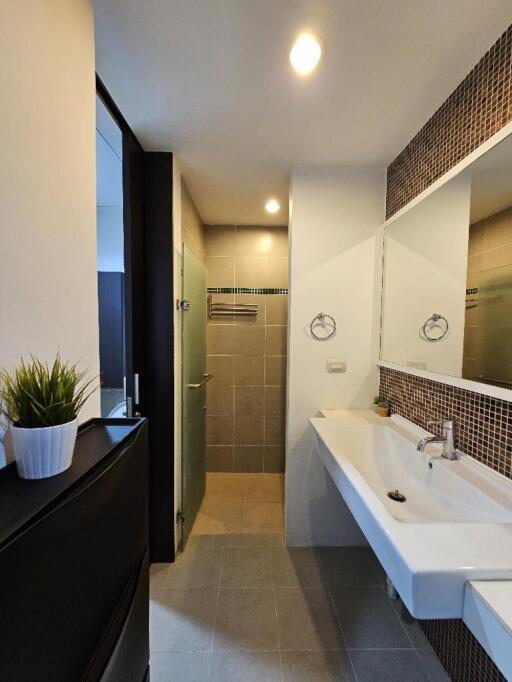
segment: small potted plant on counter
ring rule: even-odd
[[[374,404],[376,407],[377,414],[382,417],[389,417],[390,411],[390,406],[388,402],[383,398],[377,395],[374,400]]]
[[[95,389],[88,390],[94,379],[85,382],[87,371],[79,370],[77,366],[62,361],[59,354],[51,366],[31,356],[31,362],[25,363],[23,359],[11,374],[3,368],[0,372],[0,409],[9,420],[15,459],[19,476],[26,479],[40,479],[50,477],[63,472],[71,466],[78,425],[78,414],[86,401]]]

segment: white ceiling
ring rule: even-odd
[[[95,0],[97,71],[146,150],[173,151],[179,155],[187,183],[205,223],[248,223],[283,224],[287,221],[288,175],[292,164],[387,165],[411,138],[512,21],[512,2],[505,0],[236,0]],[[313,30],[325,40],[326,52],[317,72],[307,80],[296,77],[288,64],[290,40],[303,29]],[[280,200],[284,210],[273,218],[263,211],[264,200],[273,195]]]

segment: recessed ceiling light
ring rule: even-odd
[[[297,73],[301,76],[308,76],[317,66],[322,54],[322,49],[320,39],[312,33],[303,33],[298,36],[293,45],[290,52],[290,62]]]
[[[280,209],[280,205],[275,199],[271,199],[266,203],[265,208],[268,213],[273,214],[277,213]]]

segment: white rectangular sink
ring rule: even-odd
[[[317,435],[319,455],[369,542],[412,614],[418,618],[462,618],[464,585],[467,580],[512,579],[512,482],[463,454],[456,462],[441,458],[441,445],[428,445],[423,454],[416,450],[417,441],[427,433],[401,417],[379,418],[369,412],[324,413],[327,417],[309,420]],[[387,496],[395,491],[405,497],[405,501],[397,501]]]

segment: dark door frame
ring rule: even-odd
[[[127,378],[127,395],[133,398],[133,409],[148,418],[150,485],[150,558],[152,562],[174,561],[175,555],[174,480],[174,341],[173,312],[174,306],[172,204],[172,153],[149,153],[145,151],[98,75],[96,73],[96,91],[121,130],[123,142],[123,215],[125,238],[125,315],[129,332],[126,339],[127,367],[133,370]],[[139,374],[139,401],[135,401],[135,389],[133,373]]]

